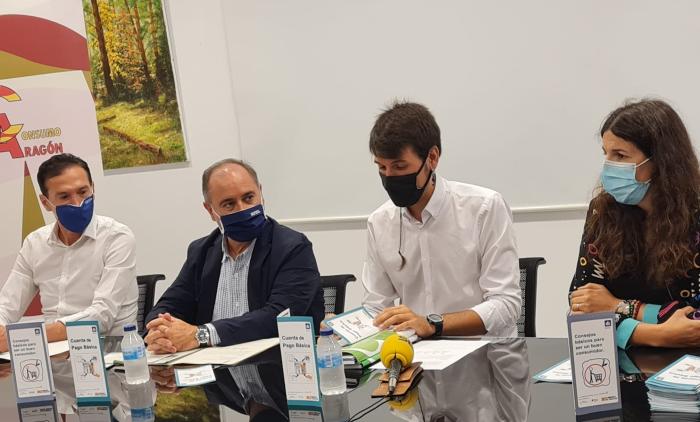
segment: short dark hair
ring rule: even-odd
[[[202,179],[202,192],[205,200],[208,200],[208,191],[209,181],[211,176],[214,171],[223,166],[227,164],[233,164],[238,165],[244,168],[250,175],[258,186],[260,185],[257,173],[253,167],[248,163],[242,160],[235,159],[231,158],[227,158],[216,162],[211,165],[203,172]]]
[[[44,196],[48,196],[48,191],[45,183],[51,178],[59,176],[69,167],[76,166],[84,169],[87,174],[91,187],[93,182],[89,167],[86,161],[70,153],[65,153],[52,156],[41,164],[37,173],[37,179],[41,192]]]
[[[371,153],[377,157],[393,159],[398,157],[406,147],[411,147],[422,160],[426,158],[431,148],[436,147],[441,154],[441,146],[440,129],[428,108],[420,104],[397,100],[378,116],[370,134],[369,147]]]

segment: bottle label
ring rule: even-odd
[[[137,347],[128,348],[123,350],[123,356],[124,360],[136,360],[144,357],[145,355],[145,348],[141,346]]]
[[[154,417],[153,407],[149,407],[147,408],[143,408],[131,409],[131,413],[132,419],[137,420],[152,420]]]
[[[342,367],[343,363],[342,359],[342,355],[338,354],[329,354],[324,356],[319,357],[318,362],[318,366],[323,369],[330,368]]]

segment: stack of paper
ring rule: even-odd
[[[647,380],[646,385],[649,390],[648,396],[651,409],[654,420],[697,420],[696,414],[700,414],[700,356],[685,355]]]

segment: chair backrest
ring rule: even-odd
[[[519,259],[520,275],[520,285],[522,302],[521,313],[517,323],[519,337],[536,337],[536,332],[535,326],[536,312],[537,280],[538,267],[547,261],[542,257],[527,257]]]
[[[161,274],[151,274],[149,275],[141,275],[137,276],[137,282],[139,294],[138,301],[137,327],[140,334],[144,333],[145,318],[154,306],[155,287],[157,282],[165,279],[165,275]]]
[[[348,282],[355,281],[356,277],[351,274],[341,274],[339,275],[333,275],[321,276],[321,284],[323,291],[325,310],[326,315],[329,313],[340,314],[344,312],[346,286]]]

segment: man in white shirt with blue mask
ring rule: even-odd
[[[0,351],[7,351],[6,325],[20,320],[36,293],[40,292],[43,316],[47,323],[47,337],[50,342],[66,339],[65,322],[84,320],[98,320],[100,332],[113,335],[121,334],[123,324],[136,322],[138,293],[135,270],[135,237],[128,227],[108,217],[94,215],[94,187],[89,167],[85,161],[71,154],[60,154],[52,157],[40,165],[36,176],[41,191],[40,200],[47,211],[55,213],[57,221],[35,230],[26,237],[11,272],[0,293]]]
[[[521,305],[518,258],[510,210],[500,194],[487,188],[447,180],[435,174],[441,154],[440,130],[430,111],[422,105],[408,102],[398,102],[379,115],[371,132],[369,145],[383,185],[390,199],[370,215],[368,222],[368,248],[362,279],[366,291],[363,302],[366,308],[375,314],[375,325],[400,331],[413,330],[422,338],[444,335],[484,335],[506,337],[517,336],[516,322],[520,314]]]

